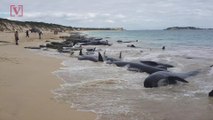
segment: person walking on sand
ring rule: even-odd
[[[19,38],[18,31],[15,31],[15,40],[17,46],[18,44]]]
[[[39,34],[39,39],[41,39],[41,35],[43,34],[40,30],[38,34]]]
[[[164,47],[163,45],[162,50],[165,50],[165,46]]]
[[[30,38],[29,37],[29,30],[27,30],[26,33],[26,37]]]

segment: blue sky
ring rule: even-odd
[[[213,0],[0,0],[0,17],[5,18],[18,20],[25,21],[39,21],[51,23],[55,23],[64,25],[80,27],[123,27],[126,29],[163,29],[167,27],[174,26],[187,26],[204,27],[206,28],[213,27]],[[9,8],[12,3],[16,5],[20,4],[24,6],[24,17],[10,17],[9,12]]]

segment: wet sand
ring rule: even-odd
[[[58,69],[61,65],[62,60],[56,58],[50,57],[46,57],[37,54],[31,51],[24,49],[25,46],[34,46],[43,43],[48,40],[58,39],[59,35],[66,35],[67,33],[57,35],[53,35],[53,33],[44,33],[43,39],[39,40],[37,34],[30,34],[30,38],[25,38],[25,33],[20,33],[20,45],[16,46],[14,42],[14,33],[0,33],[0,41],[4,41],[0,43],[0,97],[0,120],[94,120],[97,116],[93,113],[89,112],[81,112],[71,109],[69,105],[55,100],[53,95],[51,91],[60,86],[61,82],[58,78],[51,73]]]

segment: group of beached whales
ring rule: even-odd
[[[174,85],[178,83],[178,82],[187,83],[189,82],[185,80],[185,79],[189,77],[197,75],[199,72],[199,70],[197,70],[185,73],[176,73],[166,70],[169,68],[175,67],[173,65],[167,64],[162,63],[153,61],[143,61],[141,60],[133,62],[125,61],[122,60],[122,52],[120,52],[119,58],[115,58],[107,56],[105,51],[103,57],[99,51],[98,54],[99,55],[91,54],[89,55],[85,54],[85,56],[82,52],[82,50],[80,50],[78,58],[78,60],[87,60],[95,62],[104,62],[104,61],[108,64],[113,64],[119,67],[127,67],[127,69],[131,71],[144,72],[148,73],[149,75],[144,81],[144,87],[147,88],[152,88],[157,87],[170,85]],[[213,97],[213,89],[209,94],[210,97]]]

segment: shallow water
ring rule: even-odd
[[[143,88],[143,81],[149,74],[127,71],[127,68],[121,68],[104,63],[96,63],[88,61],[80,61],[73,57],[67,57],[63,63],[64,67],[54,73],[65,82],[60,88],[54,90],[54,92],[57,100],[63,101],[70,104],[74,108],[84,111],[92,111],[98,114],[98,120],[159,120],[213,120],[213,99],[208,98],[208,92],[212,91],[213,81],[213,69],[209,67],[212,63],[213,59],[212,55],[213,51],[210,47],[200,45],[199,47],[194,45],[192,46],[183,45],[173,49],[162,51],[161,49],[151,46],[140,48],[127,48],[125,44],[118,44],[112,40],[110,41],[115,43],[110,47],[100,47],[102,54],[105,49],[107,51],[107,55],[116,57],[119,56],[119,51],[123,51],[123,60],[130,61],[139,60],[151,60],[171,64],[176,67],[169,70],[175,72],[187,72],[195,70],[199,70],[201,72],[196,76],[185,79],[190,82],[187,84],[179,83],[178,85],[155,88]],[[142,46],[140,42],[134,44]],[[148,49],[151,47],[152,50]]]

